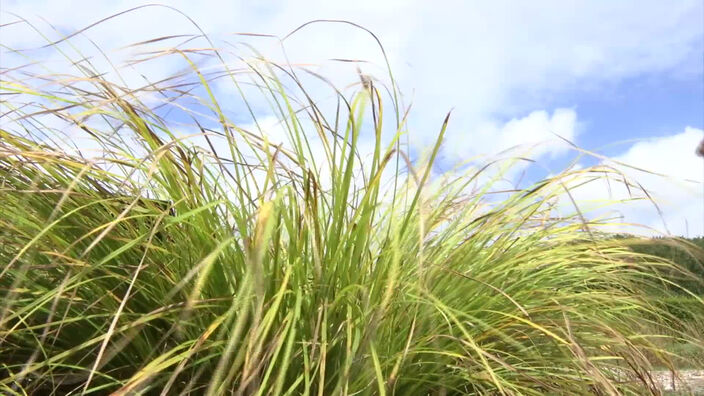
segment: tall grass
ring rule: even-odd
[[[237,71],[225,64],[203,71],[192,61],[190,71],[138,90],[102,77],[80,61],[75,75],[30,75],[21,68],[1,71],[5,111],[0,136],[0,388],[3,394],[307,394],[399,394],[658,394],[649,373],[653,359],[668,366],[671,356],[656,345],[665,334],[701,346],[651,295],[667,281],[660,274],[673,265],[631,252],[628,240],[602,237],[597,224],[579,213],[557,216],[554,205],[576,181],[604,175],[604,169],[569,170],[524,189],[504,193],[502,200],[488,199],[496,178],[479,169],[430,177],[448,119],[438,125],[437,143],[424,160],[410,160],[401,142],[407,131],[405,109],[394,86],[383,87],[368,79],[351,90],[331,89],[334,106],[321,106],[306,89],[305,70],[256,58]],[[246,104],[254,93],[266,98],[287,136],[287,144],[274,143],[263,131],[229,117],[211,84],[227,80]],[[190,116],[188,134],[174,131],[163,108],[177,107],[186,98],[196,107],[179,109]],[[218,56],[214,49],[173,48],[153,56],[188,59],[195,53]],[[59,117],[75,131],[52,130],[46,117]],[[373,155],[360,155],[360,139],[374,140]],[[89,140],[79,151],[70,147],[81,139]],[[382,139],[383,131],[391,129],[391,139]]]

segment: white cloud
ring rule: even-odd
[[[215,37],[238,41],[245,38],[226,35],[235,31],[283,35],[304,22],[319,18],[351,20],[369,28],[380,37],[391,60],[393,70],[408,94],[414,89],[418,135],[428,142],[436,135],[435,126],[450,107],[458,107],[452,128],[468,130],[499,115],[510,117],[533,110],[525,107],[527,103],[576,87],[592,87],[645,73],[660,72],[686,73],[699,71],[702,40],[701,1],[685,0],[674,3],[652,0],[633,2],[595,2],[586,0],[523,2],[508,1],[474,2],[450,1],[440,4],[418,1],[373,1],[337,2],[310,0],[303,1],[263,2],[253,5],[240,1],[212,1],[207,5],[186,1],[170,2]],[[356,78],[345,65],[323,61],[330,58],[364,59],[373,63],[363,67],[383,79],[383,60],[375,42],[368,34],[346,25],[318,24],[305,29],[288,40],[286,44],[291,61],[320,64],[320,71],[333,77],[344,75],[349,83]],[[168,34],[198,33],[197,29],[183,16],[165,8],[149,7],[91,28],[85,34],[106,49]],[[85,26],[106,16],[139,4],[135,1],[6,1],[4,11],[29,16],[41,14],[67,32]],[[4,45],[23,46],[32,35],[18,26],[9,26],[3,36]],[[275,55],[276,40],[249,39],[267,54]],[[9,14],[3,14],[3,22],[14,20]],[[156,71],[173,71],[155,66]],[[202,39],[192,45],[206,45]]]
[[[548,154],[554,156],[567,151],[569,146],[563,139],[574,141],[577,135],[577,113],[572,109],[556,109],[552,115],[545,111],[535,111],[524,117],[512,119],[502,125],[495,122],[485,122],[473,130],[461,134],[456,129],[447,137],[452,144],[446,144],[446,151],[455,157],[467,159],[473,157],[483,155],[493,155],[504,151],[504,155],[540,157]]]
[[[696,156],[695,149],[704,136],[704,130],[688,127],[682,133],[635,143],[624,153],[601,164],[613,167],[627,176],[628,180],[636,182],[647,191],[648,195],[640,191],[637,184],[629,188],[615,180],[606,183],[605,178],[574,189],[572,193],[582,209],[597,214],[604,214],[604,210],[594,210],[606,200],[622,201],[622,203],[610,206],[609,211],[614,215],[622,217],[624,222],[644,225],[651,230],[622,227],[621,230],[648,234],[669,233],[682,236],[691,236],[704,235],[704,193],[703,189],[704,175],[704,159]]]
[[[451,160],[463,160],[479,154],[494,154],[518,144],[534,158],[552,157],[564,153],[566,146],[554,133],[579,144],[577,113],[572,109],[546,109],[550,97],[575,89],[586,90],[653,73],[664,73],[677,76],[701,73],[702,31],[702,3],[698,0],[667,2],[656,0],[607,2],[546,0],[535,2],[498,1],[486,2],[447,1],[442,4],[417,0],[333,2],[321,0],[272,2],[212,1],[205,4],[185,0],[170,2],[219,40],[215,43],[239,54],[251,54],[242,47],[230,47],[225,42],[247,41],[275,60],[284,60],[276,40],[231,35],[234,31],[283,35],[305,22],[319,18],[352,20],[370,29],[382,40],[400,86],[415,106],[409,123],[413,146],[427,146],[433,142],[446,111],[455,106],[443,153]],[[388,85],[380,50],[370,36],[345,24],[318,24],[306,28],[286,41],[287,53],[293,63],[304,62],[342,87],[357,80],[353,65],[329,61],[332,57],[370,61],[360,67]],[[165,8],[149,7],[97,25],[73,40],[101,71],[111,68],[89,41],[89,37],[117,63],[132,56],[131,50],[114,51],[119,47],[139,41],[172,34],[198,34],[198,30],[186,17]],[[0,16],[2,24],[15,20],[10,11],[31,19],[38,28],[54,39],[61,37],[33,15],[43,15],[63,33],[75,31],[109,15],[140,4],[135,1],[4,1]],[[683,179],[701,180],[701,163],[686,146],[702,132],[691,128],[674,136],[636,144],[617,159]],[[684,233],[684,218],[690,218],[690,234],[702,225],[699,189],[681,181],[676,189],[659,178],[643,174],[633,175],[661,197],[670,232]],[[142,85],[142,73],[152,80],[173,74],[182,64],[155,61],[122,70],[129,85]],[[13,48],[46,44],[26,26],[17,24],[1,28],[2,43]],[[51,59],[53,71],[64,72],[70,67],[49,50],[30,53],[37,60]],[[224,82],[216,84],[224,103],[236,107],[231,88]],[[639,222],[654,223],[647,209],[637,209],[632,217]],[[3,68],[25,60],[5,52],[1,53]],[[166,48],[179,40],[149,45],[151,49]],[[208,46],[202,38],[188,43],[190,47]],[[359,143],[368,150],[370,133]],[[253,103],[261,111],[266,111],[265,101]],[[603,196],[604,189],[596,189],[592,197]],[[70,48],[64,47],[73,59],[77,58]],[[327,92],[316,88],[316,93],[326,96]]]
[[[701,183],[702,175],[702,160],[695,155],[696,148],[703,137],[701,129],[687,127],[683,132],[670,136],[648,140],[634,144],[626,153],[615,158],[615,160],[637,167],[648,169],[682,180],[692,180]]]

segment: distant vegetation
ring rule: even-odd
[[[651,255],[663,258],[676,263],[694,275],[694,277],[687,276],[681,277],[676,277],[678,285],[690,292],[704,297],[704,237],[671,239],[661,237],[647,240],[640,244],[636,244],[632,246],[633,250],[639,253]],[[685,291],[674,288],[679,294]]]
[[[666,311],[672,316],[671,323],[673,327],[698,335],[699,340],[704,340],[704,306],[701,302],[704,298],[704,238],[672,238],[660,237],[656,238],[637,240],[632,249],[640,254],[656,257],[678,264],[680,270],[674,271],[670,269],[664,272],[671,283],[663,284],[661,289],[653,291],[655,297],[666,307]],[[669,340],[661,344],[666,350],[678,355],[674,358],[676,365],[681,368],[704,368],[704,354],[699,346],[699,342],[692,343],[686,339]]]

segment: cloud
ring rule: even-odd
[[[255,6],[241,1],[213,1],[207,6],[185,1],[170,2],[196,22],[209,34],[235,42],[246,38],[228,35],[234,32],[268,33],[283,36],[302,23],[319,18],[344,19],[369,27],[382,41],[401,86],[413,98],[422,113],[416,115],[422,130],[429,129],[453,106],[457,107],[456,128],[465,129],[501,117],[514,117],[517,113],[535,110],[526,107],[552,95],[577,87],[588,88],[646,73],[665,72],[676,74],[699,73],[702,42],[701,1],[687,0],[671,4],[653,0],[634,2],[608,2],[543,0],[539,2],[468,2],[450,1],[441,5],[420,1],[374,1],[336,2],[311,0],[305,1],[262,2]],[[344,64],[324,61],[331,58],[363,59],[370,62],[365,68],[384,80],[384,62],[376,42],[365,32],[341,24],[317,24],[307,28],[288,39],[286,44],[291,61],[317,64],[326,75],[346,75],[348,83],[356,78]],[[174,11],[158,7],[148,7],[91,28],[84,34],[106,49],[164,35],[199,32],[189,20]],[[61,31],[69,32],[140,3],[124,1],[74,1],[70,3],[50,1],[5,1],[5,10],[29,17],[39,13],[57,24]],[[282,60],[276,40],[258,38],[249,40],[266,53]],[[10,26],[3,40],[10,47],[26,43],[33,34],[12,34],[19,26]],[[419,134],[432,141],[435,132]],[[15,19],[8,14],[3,14],[3,22]],[[34,17],[37,26],[48,29]]]
[[[459,161],[481,154],[492,155],[516,145],[536,159],[552,158],[564,154],[567,146],[555,134],[579,144],[584,139],[575,108],[552,108],[550,98],[575,91],[596,90],[633,78],[652,75],[666,75],[678,78],[701,74],[701,54],[704,43],[701,19],[704,5],[698,0],[666,2],[655,0],[609,2],[544,0],[536,2],[495,1],[489,2],[448,1],[441,4],[417,0],[334,2],[321,0],[269,2],[213,1],[207,5],[181,0],[168,3],[185,13],[216,40],[215,44],[229,51],[228,61],[238,62],[237,55],[251,56],[251,52],[237,42],[251,43],[265,55],[280,61],[286,60],[276,39],[235,36],[234,31],[284,35],[306,21],[322,18],[350,20],[369,28],[381,39],[406,103],[414,102],[408,132],[414,147],[428,147],[436,137],[443,118],[449,109],[455,107],[442,154],[447,162]],[[102,23],[71,40],[102,72],[112,69],[93,42],[115,61],[128,85],[137,86],[144,84],[143,74],[151,81],[171,75],[185,65],[176,55],[126,68],[121,62],[135,55],[133,49],[115,50],[135,42],[172,34],[200,34],[192,22],[177,12],[160,7],[150,7]],[[358,81],[353,65],[329,60],[334,58],[361,59],[363,72],[373,74],[380,84],[390,85],[379,46],[370,35],[349,25],[322,23],[305,28],[285,41],[287,59],[327,76],[340,88]],[[141,4],[134,1],[3,1],[2,24],[16,20],[8,11],[29,18],[41,31],[53,40],[115,13]],[[683,179],[701,180],[701,164],[686,146],[702,131],[690,128],[679,134],[636,144],[616,159]],[[660,197],[670,232],[686,231],[683,219],[699,219],[689,221],[690,233],[704,222],[695,214],[702,196],[696,196],[699,187],[625,170]],[[3,44],[12,48],[32,47],[46,43],[28,27],[18,24],[2,27]],[[29,52],[33,60],[46,61],[55,73],[67,72],[73,67],[52,50]],[[233,114],[244,113],[230,82],[215,83],[216,91]],[[635,221],[656,224],[646,205],[627,213]],[[27,59],[3,51],[2,67],[11,67]],[[261,117],[271,116],[265,100],[252,102]],[[313,83],[313,94],[320,98],[330,94],[322,84]],[[150,49],[168,48],[179,40],[149,44]],[[607,188],[594,189],[585,198],[603,197]],[[58,34],[34,15],[44,15],[58,30]],[[191,47],[210,46],[203,38],[187,43]],[[372,134],[366,133],[359,143],[368,148]],[[82,57],[64,45],[72,60]],[[237,120],[247,126],[252,120]],[[203,66],[213,65],[201,58]]]
[[[541,157],[545,155],[555,156],[566,152],[570,145],[563,140],[574,141],[577,136],[577,113],[572,109],[559,108],[551,114],[544,110],[532,112],[525,117],[512,119],[502,124],[488,121],[478,126],[475,130],[466,132],[462,135],[455,129],[447,139],[454,143],[446,145],[446,151],[453,157],[466,159],[471,157],[483,155],[494,155],[505,151],[505,155]]]
[[[626,152],[601,163],[612,167],[623,174],[634,183],[630,189],[616,180],[611,180],[608,184],[603,178],[574,189],[572,193],[582,210],[590,211],[592,215],[606,215],[605,211],[598,208],[607,200],[620,203],[609,206],[608,210],[611,214],[622,218],[624,222],[644,225],[650,229],[640,229],[624,226],[618,230],[649,234],[670,234],[684,236],[704,235],[704,193],[702,189],[704,180],[704,160],[695,154],[695,149],[704,136],[704,130],[688,127],[684,131],[670,136],[651,139],[633,144]],[[648,194],[639,190],[641,186]]]

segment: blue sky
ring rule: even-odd
[[[659,74],[633,77],[614,84],[610,87],[596,92],[567,92],[554,102],[574,103],[581,118],[586,123],[582,143],[590,148],[598,148],[621,140],[650,138],[668,135],[675,131],[681,130],[685,126],[693,126],[701,129],[704,124],[704,84],[701,72],[681,79]],[[616,155],[628,145],[621,144],[605,150],[606,155]]]
[[[491,155],[517,143],[530,146],[541,143],[530,153],[543,166],[527,170],[536,179],[543,168],[558,170],[577,155],[553,136],[557,133],[586,149],[595,150],[617,160],[629,159],[634,165],[682,179],[703,180],[701,159],[694,156],[695,145],[704,136],[704,4],[701,0],[653,1],[538,1],[446,2],[361,0],[353,2],[319,1],[221,1],[196,2],[177,1],[170,3],[196,21],[202,29],[216,37],[230,38],[233,32],[267,33],[282,36],[302,23],[317,18],[344,19],[358,23],[375,32],[384,45],[401,88],[414,107],[411,127],[414,147],[424,147],[431,143],[447,110],[455,108],[439,168],[445,168],[475,155]],[[365,59],[362,70],[384,81],[383,60],[374,41],[364,32],[341,25],[319,24],[306,29],[286,42],[286,50],[292,62],[305,62],[341,85],[357,79],[353,68],[329,61],[333,58]],[[172,10],[151,7],[119,17],[89,30],[75,41],[91,52],[86,36],[106,50],[157,36],[197,32],[190,22]],[[141,3],[133,1],[2,1],[2,23],[16,20],[12,12],[34,21],[39,28],[58,39],[37,16],[41,16],[67,33]],[[646,187],[662,197],[670,233],[695,235],[704,233],[704,211],[701,185],[689,182],[674,188],[670,182],[641,175],[650,184]],[[14,48],[31,48],[41,41],[23,25],[12,25],[0,31],[2,43]],[[633,221],[661,228],[646,207],[636,205],[635,210],[623,209]],[[276,41],[252,38],[252,42],[269,57],[280,58]],[[151,76],[172,72],[169,65],[156,65],[143,71]],[[0,61],[3,68],[20,60],[4,52]],[[579,166],[595,165],[601,160],[582,159]],[[598,195],[595,191],[584,192],[585,199]]]

